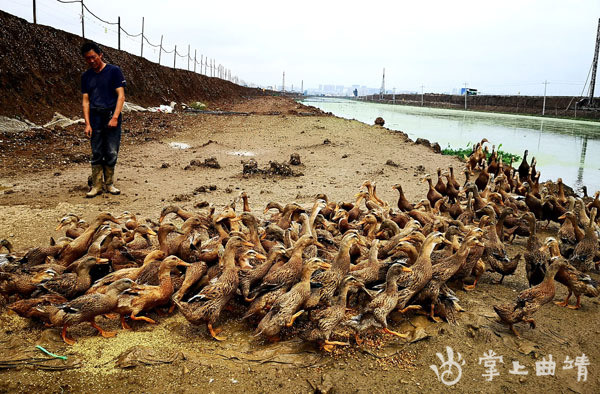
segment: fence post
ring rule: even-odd
[[[84,4],[83,0],[81,0],[81,14],[82,32],[82,37],[85,38],[84,23]]]
[[[36,0],[33,0],[33,23],[36,24],[37,24],[36,15]]]
[[[121,50],[121,20],[119,15],[118,20],[118,50]]]
[[[194,57],[194,73],[196,73],[197,57],[197,51],[195,48]]]
[[[160,66],[161,60],[161,53],[163,48],[162,47],[163,39],[163,35],[161,35],[160,45],[159,50],[159,62],[158,62]]]
[[[142,17],[142,24],[141,41],[141,53],[140,57],[143,57],[143,53],[144,35],[144,17]]]
[[[203,62],[203,54],[201,54],[200,69],[200,74],[202,74]]]
[[[174,63],[173,67],[174,69],[176,68],[176,64],[177,50],[176,51],[177,46],[175,44],[174,53]]]
[[[189,67],[190,61],[190,44],[188,44],[188,49],[187,61],[188,63],[187,68],[188,72],[190,69],[190,65]]]

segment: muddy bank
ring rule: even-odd
[[[4,350],[13,344],[32,346],[39,344],[59,355],[65,355],[78,361],[77,368],[61,371],[19,369],[0,370],[0,391],[21,392],[88,391],[207,392],[240,391],[339,392],[429,392],[446,389],[429,367],[442,364],[435,353],[446,355],[447,345],[463,356],[462,379],[453,387],[461,391],[506,392],[596,392],[600,385],[599,354],[596,344],[600,331],[594,323],[600,310],[598,299],[583,299],[583,309],[574,312],[549,303],[535,316],[538,327],[534,330],[519,324],[522,338],[516,338],[497,321],[491,306],[513,298],[528,285],[522,263],[514,276],[507,277],[502,285],[494,284],[499,275],[486,273],[474,292],[456,291],[465,312],[459,315],[457,326],[432,322],[418,314],[391,314],[389,321],[395,330],[412,333],[411,341],[375,333],[362,344],[339,348],[332,356],[300,341],[290,331],[279,344],[269,344],[252,336],[252,326],[238,319],[239,313],[225,313],[219,323],[228,339],[219,343],[210,338],[205,327],[193,327],[178,313],[166,316],[149,313],[159,324],[134,323],[132,331],[120,331],[118,321],[99,317],[101,327],[119,332],[115,338],[101,338],[86,323],[69,330],[78,341],[72,348],[62,343],[57,329],[48,329],[2,310],[0,314],[0,345]],[[103,196],[90,200],[83,198],[90,164],[73,161],[67,164],[55,159],[66,151],[53,151],[53,144],[31,145],[25,140],[20,155],[29,154],[39,166],[33,172],[17,161],[0,178],[0,238],[9,238],[17,250],[48,243],[50,235],[56,237],[57,219],[70,211],[89,221],[102,210],[118,214],[127,209],[141,220],[148,218],[156,221],[163,206],[174,203],[194,212],[206,201],[219,211],[243,190],[249,195],[251,211],[261,218],[268,201],[295,202],[310,208],[317,193],[325,193],[332,201],[352,201],[365,179],[377,183],[377,194],[394,207],[398,197],[392,185],[401,183],[409,201],[418,202],[428,192],[422,176],[453,164],[456,170],[462,168],[462,162],[405,139],[403,135],[383,128],[328,116],[300,116],[292,113],[308,111],[294,102],[273,98],[259,98],[230,106],[231,111],[256,112],[247,116],[224,116],[188,114],[144,115],[124,127],[133,131],[126,133],[116,173],[121,196]],[[138,345],[158,349],[169,362],[123,370],[116,364],[120,356]],[[288,177],[264,174],[244,175],[242,161],[255,160],[262,169],[272,161],[287,163],[294,153],[299,155],[301,164],[292,168],[304,175]],[[584,353],[590,358],[588,382],[578,382],[576,370],[561,369],[566,356],[574,359]],[[491,349],[504,357],[492,382],[485,381],[485,369],[478,359]],[[554,376],[536,376],[534,364],[552,355],[557,364]],[[508,249],[510,257],[523,251],[526,240],[520,237]],[[515,360],[528,369],[527,377],[509,374]],[[71,129],[73,141],[84,133],[80,125]],[[553,225],[539,236],[555,235],[557,228]],[[221,168],[201,165],[213,158]],[[558,286],[557,299],[565,298],[565,288]],[[77,149],[86,154],[86,140],[82,140]],[[172,143],[188,144],[188,149],[176,149]]]

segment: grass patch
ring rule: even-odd
[[[465,148],[461,148],[453,149],[449,145],[440,152],[444,155],[450,155],[457,156],[462,158],[470,156],[473,151],[472,144],[469,142]],[[499,156],[505,164],[510,164],[512,158],[513,163],[519,162],[521,160],[521,156],[500,150],[502,144],[499,144],[497,151]],[[487,159],[490,157],[491,153],[487,153],[486,158]]]

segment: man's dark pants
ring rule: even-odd
[[[111,128],[107,126],[113,114],[113,110],[104,110],[90,109],[90,124],[92,128],[91,143],[92,156],[91,161],[91,166],[100,165],[108,167],[113,167],[116,165],[121,137],[121,129],[122,115],[119,116],[117,127]]]

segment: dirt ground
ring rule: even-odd
[[[215,342],[202,327],[193,327],[177,312],[167,317],[149,313],[159,324],[136,323],[130,332],[119,331],[118,320],[98,319],[99,325],[119,332],[116,338],[104,339],[85,323],[69,330],[78,342],[72,346],[64,345],[57,329],[48,329],[0,309],[0,347],[40,345],[55,353],[77,361],[74,370],[50,371],[28,368],[0,370],[0,392],[258,392],[426,392],[448,390],[467,392],[552,392],[598,393],[600,388],[599,299],[584,298],[582,310],[575,311],[549,304],[536,314],[537,329],[517,325],[523,337],[518,339],[497,321],[492,305],[512,300],[527,284],[523,262],[514,276],[506,277],[502,286],[491,283],[498,275],[486,273],[474,292],[456,291],[465,312],[459,315],[459,324],[434,323],[419,315],[390,315],[393,329],[411,334],[410,341],[376,334],[361,345],[355,344],[328,354],[288,333],[280,343],[268,344],[252,336],[253,327],[235,317],[240,313],[225,313],[218,325],[224,327],[225,342]],[[220,209],[244,190],[249,196],[251,209],[260,217],[268,201],[293,202],[309,207],[317,193],[324,193],[333,201],[352,201],[364,180],[376,181],[378,195],[394,206],[397,196],[391,185],[401,183],[409,200],[417,201],[426,196],[426,184],[421,182],[423,175],[451,165],[460,170],[463,164],[455,158],[436,154],[431,150],[405,139],[402,134],[378,127],[324,115],[306,116],[310,110],[285,99],[264,97],[220,109],[254,113],[226,116],[193,114],[127,114],[116,178],[122,195],[85,199],[89,166],[86,160],[89,148],[81,126],[53,132],[31,133],[26,140],[3,134],[0,150],[0,238],[8,238],[18,251],[48,243],[61,216],[72,211],[88,221],[103,210],[118,214],[128,210],[141,218],[157,220],[163,206],[174,203],[193,211],[203,200]],[[292,168],[303,175],[293,177],[242,175],[242,161],[254,158],[262,169],[271,161],[286,162],[292,153],[300,154],[302,165]],[[115,361],[124,351],[136,346],[150,346],[159,356],[171,358],[167,364],[123,369],[117,367]],[[450,388],[440,382],[429,365],[442,365],[437,352],[447,359],[446,346],[463,355],[462,379]],[[577,381],[578,367],[564,369],[566,357],[572,360],[584,354],[589,358],[587,381]],[[486,381],[483,356],[491,350],[503,358],[492,381]],[[557,363],[553,376],[536,376],[536,363],[551,357]],[[215,156],[221,168],[215,169],[189,164]],[[523,250],[526,240],[518,238],[509,249],[510,257]],[[529,375],[509,374],[517,360]],[[557,284],[557,299],[563,299],[567,291]],[[188,144],[188,149],[174,149],[173,142]],[[557,228],[550,226],[548,235],[556,233]],[[397,166],[385,164],[391,159]]]

